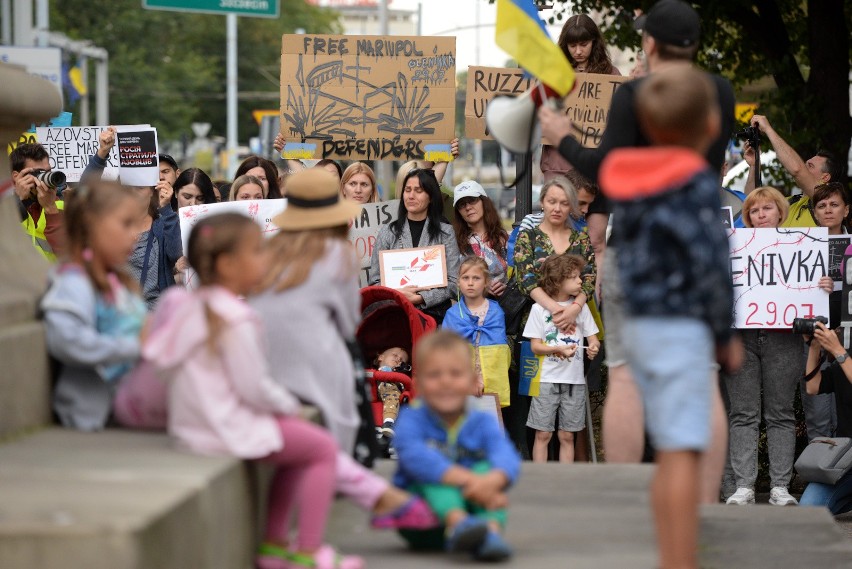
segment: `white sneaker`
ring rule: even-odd
[[[771,505],[782,506],[791,506],[798,505],[797,500],[789,494],[788,489],[784,487],[775,487],[771,489],[769,502]]]
[[[738,488],[735,493],[728,498],[726,502],[727,505],[747,505],[755,503],[755,495],[754,490],[747,488]]]

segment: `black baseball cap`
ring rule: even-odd
[[[700,19],[696,11],[688,4],[681,0],[659,0],[647,14],[636,19],[635,24],[636,29],[647,33],[656,40],[666,44],[681,47],[690,47],[698,43],[700,36]]]
[[[171,156],[167,154],[159,154],[159,162],[165,162],[169,164],[176,172],[179,168],[175,159]]]

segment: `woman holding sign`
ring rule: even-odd
[[[573,16],[567,20],[562,29],[557,43],[576,72],[615,75],[621,76],[620,71],[613,65],[607,51],[604,39],[598,27],[590,17],[584,14]],[[543,144],[540,164],[544,181],[549,180],[557,175],[564,175],[574,168],[559,153],[555,147]]]
[[[425,169],[413,169],[403,179],[403,190],[399,208],[398,219],[380,230],[372,254],[369,285],[380,284],[381,276],[380,263],[381,251],[420,248],[443,245],[446,262],[446,286],[422,290],[414,286],[405,286],[399,289],[410,302],[434,318],[439,325],[456,294],[459,252],[453,227],[442,221],[443,204],[440,187],[433,171]]]
[[[730,505],[746,505],[755,503],[755,484],[758,472],[758,440],[762,409],[767,435],[771,489],[769,503],[775,505],[796,505],[796,501],[787,490],[792,476],[795,448],[795,431],[794,398],[797,385],[804,373],[803,338],[789,330],[761,329],[746,329],[741,331],[745,354],[743,365],[737,373],[730,375],[722,374],[723,393],[729,408],[729,455],[737,490],[725,502]],[[743,204],[742,217],[747,228],[769,229],[778,228],[786,218],[789,210],[788,202],[778,190],[770,187],[762,187],[751,192]]]

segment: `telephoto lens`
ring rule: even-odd
[[[34,176],[40,181],[44,183],[51,188],[56,188],[62,186],[66,183],[66,177],[63,172],[56,170],[46,171],[48,170],[37,170],[32,172],[33,177]]]
[[[823,325],[828,326],[828,319],[823,316],[817,316],[811,319],[807,318],[797,318],[793,320],[792,331],[795,334],[808,335],[812,336],[815,331],[815,326],[816,322],[821,322]]]

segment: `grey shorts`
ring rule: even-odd
[[[559,431],[578,432],[585,428],[586,412],[586,386],[581,384],[570,384],[548,383],[541,382],[540,387],[540,395],[532,398],[527,422],[527,426],[536,430],[546,432],[551,432],[555,430],[556,415],[559,414]]]
[[[601,293],[603,297],[603,317],[605,336],[606,363],[608,367],[618,367],[627,363],[623,339],[623,329],[626,316],[626,300],[618,274],[616,249],[608,246],[602,266],[603,278],[601,285]]]

